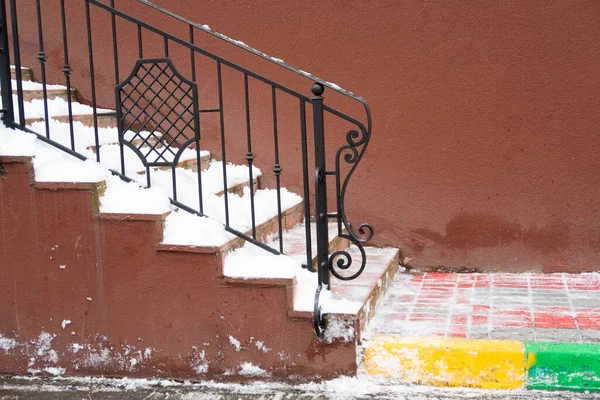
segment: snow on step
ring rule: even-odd
[[[43,90],[44,84],[28,80],[22,80],[22,86],[23,90]],[[47,84],[46,87],[47,90],[67,90],[66,86],[54,84]],[[13,91],[15,91],[17,87],[17,81],[12,78],[11,83]]]
[[[173,245],[210,247],[219,247],[238,237],[226,231],[221,223],[215,220],[205,217],[201,217],[190,214],[180,209],[178,212],[173,212],[166,218],[162,244]]]
[[[301,262],[306,262],[306,223],[301,223],[283,233],[283,245],[284,253]],[[317,256],[316,232],[316,223],[311,221],[311,244],[313,259]],[[330,245],[336,238],[338,234],[338,225],[335,223],[328,223],[328,229]],[[278,249],[279,247],[279,240],[276,236],[274,239],[274,247]]]
[[[4,125],[0,125],[0,155],[29,156],[34,156],[33,161],[36,182],[99,182],[105,179],[106,172],[100,165],[92,161],[82,161],[56,149],[49,145],[37,139],[33,135],[17,130],[8,129]]]
[[[178,199],[187,204],[198,204],[199,198],[197,173],[191,170],[177,167],[176,171],[177,191]],[[209,201],[205,196],[219,193],[223,191],[223,161],[212,160],[209,168],[201,173],[203,196],[204,201]],[[227,187],[230,188],[243,183],[247,183],[249,178],[249,167],[242,165],[235,165],[227,162],[226,166],[227,180]],[[151,185],[161,187],[166,191],[172,191],[172,172],[169,170],[158,170],[151,172]],[[256,178],[263,174],[259,169],[253,166],[253,176]],[[193,151],[193,159],[196,158],[195,151]]]
[[[118,144],[118,130],[115,128],[98,128],[98,141],[101,146],[99,149],[101,163],[109,168],[119,171],[121,170],[121,162],[120,147]],[[78,121],[74,121],[73,125],[75,133],[75,148],[81,154],[92,159],[96,159],[95,150],[95,132],[93,127],[89,127]],[[71,144],[70,129],[69,124],[50,119],[49,125],[51,133],[51,139],[56,142],[70,148]],[[128,147],[124,145],[124,155],[126,174],[133,178],[136,173],[146,170],[140,158]],[[124,137],[128,140],[135,138],[146,138],[152,134],[147,131],[137,133],[132,131],[126,131]],[[185,149],[180,157],[180,162],[188,160],[196,160],[196,151],[188,148]],[[41,134],[45,134],[46,125],[44,120],[30,125],[32,129]],[[173,160],[173,156],[170,152],[166,152],[163,157],[167,160]],[[211,154],[203,149],[200,153],[201,157],[209,156]],[[145,183],[145,178],[139,181]]]
[[[104,213],[127,214],[165,214],[173,209],[167,196],[159,190],[155,188],[143,188],[134,182],[126,182],[115,176],[107,176],[105,180],[106,182],[106,188],[100,200],[100,212]]]
[[[89,147],[96,145],[95,140],[95,132],[93,127],[89,127],[79,121],[73,121],[73,126],[75,133],[75,146],[79,153]],[[70,132],[70,127],[68,123],[61,122],[51,119],[48,124],[51,134],[51,139],[65,146],[70,147],[71,143]],[[104,128],[98,127],[98,140],[100,145],[103,145],[118,142],[118,131],[114,128]],[[46,121],[37,121],[28,126],[32,129],[41,134],[45,135],[46,129]]]
[[[30,101],[25,101],[24,106],[26,119],[41,119],[45,118],[44,103],[43,99],[33,99]],[[57,98],[47,100],[48,112],[50,117],[64,116],[69,114],[68,106],[68,102],[58,96]],[[93,112],[93,108],[89,106],[73,101],[71,103],[73,115],[91,115]],[[20,121],[18,102],[18,96],[13,93],[13,108],[16,121]],[[97,114],[103,114],[114,113],[114,110],[97,108]],[[0,107],[1,105],[1,98],[0,100]]]
[[[296,279],[294,305],[294,311],[312,313],[314,305],[314,296],[317,286],[317,276],[302,267],[302,261],[286,255],[274,255],[254,246],[244,246],[243,248],[232,251],[225,259],[224,266],[224,275],[231,278],[252,279]],[[321,303],[324,312],[342,314],[357,314],[361,309],[379,281],[379,277],[384,273],[398,253],[397,249],[365,247],[367,258],[367,265],[363,275],[351,283],[340,281],[332,277],[332,290],[322,292]],[[356,263],[360,262],[360,254],[357,247],[351,246],[346,251],[353,256]]]
[[[214,160],[208,170],[202,172],[203,197],[205,214],[223,223],[226,222],[224,200],[220,197],[210,195],[223,190],[222,163]],[[251,229],[250,198],[249,189],[245,189],[242,196],[228,195],[230,223],[233,228],[245,232]],[[178,200],[193,207],[199,207],[199,193],[196,173],[182,168],[176,168]],[[255,197],[256,225],[263,223],[277,215],[276,190],[257,190]],[[76,130],[76,149],[88,158],[95,159],[94,151],[86,148],[95,145],[94,129],[79,123],[73,123]],[[118,145],[105,144],[100,147],[101,163],[108,168],[120,171],[120,149]],[[145,169],[139,157],[130,149],[125,147],[125,168],[129,176],[145,184],[145,175],[134,176],[133,172],[145,171]],[[159,189],[167,196],[172,196],[171,171],[154,170],[151,175],[151,184]],[[70,148],[70,128],[68,124],[51,120],[52,139]],[[228,186],[231,187],[247,181],[249,175],[247,166],[239,166],[227,164]],[[281,192],[282,200],[282,211],[301,203],[302,198],[284,188]],[[116,128],[99,128],[100,143],[113,143],[118,137]],[[182,154],[180,161],[196,158],[196,151],[188,148]],[[44,122],[31,124],[35,130],[41,133],[45,131]],[[253,176],[258,178],[261,174],[260,169],[254,167]],[[133,138],[134,132],[127,132],[125,137]],[[203,245],[205,239],[199,239],[196,244]],[[210,154],[202,150],[201,157]],[[166,158],[173,157],[170,153],[165,152]]]

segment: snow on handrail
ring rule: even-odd
[[[136,0],[139,2],[170,16],[178,20],[194,27],[202,31],[258,56],[264,59],[274,63],[293,72],[317,82],[335,91],[362,103],[368,108],[366,100],[343,88],[336,84],[320,78],[310,73],[294,67],[283,60],[279,58],[273,57],[238,40],[236,40],[213,30],[209,26],[196,23],[169,10],[163,8],[155,4],[148,0]]]

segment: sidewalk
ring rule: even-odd
[[[385,298],[379,305],[367,336],[365,358],[365,368],[369,374],[399,381],[438,385],[502,388],[524,387],[543,389],[600,390],[600,275],[596,273],[576,274],[455,274],[436,273],[412,274],[406,273],[397,275]]]
[[[600,394],[514,390],[495,391],[455,388],[440,388],[393,385],[380,385],[358,378],[343,378],[317,383],[289,385],[273,382],[253,382],[245,385],[209,382],[187,383],[163,380],[84,378],[54,378],[4,377],[0,376],[0,400],[79,400],[83,399],[104,400],[140,400],[144,399],[195,400],[284,400],[310,399],[329,400],[448,400],[457,399],[480,400],[511,400],[600,399]]]

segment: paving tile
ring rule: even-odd
[[[582,339],[582,342],[592,342],[596,343],[600,342],[600,330],[593,330],[581,329],[580,331]]]
[[[513,340],[516,338],[521,338],[518,340],[529,341],[534,340],[535,336],[535,330],[532,328],[505,327],[504,327],[496,327],[491,330],[490,334],[490,338],[497,340]]]
[[[600,274],[595,273],[575,275],[565,274],[457,274],[430,273],[426,274],[399,274],[395,279],[387,295],[381,302],[372,323],[378,332],[415,336],[425,336],[436,335],[448,337],[455,337],[527,340],[586,341],[600,342]]]
[[[535,341],[541,342],[544,341],[571,342],[580,342],[580,335],[578,330],[572,329],[541,329],[537,328],[539,329],[535,329]]]

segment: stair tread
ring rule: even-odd
[[[316,288],[317,275],[300,267],[299,262],[290,257],[273,255],[257,248],[248,248],[244,247],[233,252],[225,258],[223,273],[227,277],[237,279],[241,281],[256,280],[266,283],[270,280],[296,279],[294,306],[292,312],[296,317],[309,317],[312,313],[314,305],[313,301]],[[373,293],[381,278],[388,270],[392,261],[398,256],[399,249],[366,247],[367,262],[364,273],[352,283],[341,281],[332,276],[331,286],[332,302],[326,309],[327,313],[356,315],[360,312]],[[358,248],[351,246],[347,251],[355,257],[360,254]]]
[[[306,223],[304,222],[295,226],[291,229],[284,231],[283,236],[283,243],[284,253],[303,262],[306,261]],[[316,257],[316,225],[314,221],[311,221],[311,245],[313,257]],[[338,224],[332,222],[328,224],[329,241],[330,243],[334,241],[338,233]],[[279,248],[279,238],[275,238],[274,243],[276,248]]]
[[[24,102],[26,120],[29,120],[33,122],[45,118],[44,102],[43,99],[33,99],[29,101]],[[69,114],[68,102],[60,97],[47,100],[48,110],[49,117],[57,117],[68,116]],[[72,100],[71,105],[72,115],[93,115],[93,107]],[[100,108],[96,107],[96,111],[98,115],[114,114],[115,110]],[[13,99],[14,109],[17,115],[15,115],[15,119],[19,120],[17,102],[17,96],[13,93]]]
[[[42,91],[45,86],[41,83],[36,82],[28,80],[22,80],[21,82],[24,91]],[[55,84],[46,84],[47,91],[66,91],[67,87],[63,85]],[[17,80],[11,78],[11,84],[13,92],[16,92],[17,84]],[[75,90],[73,87],[71,90]]]

